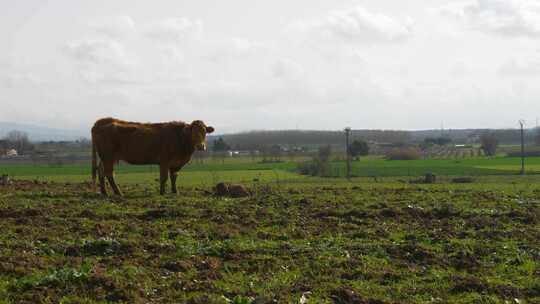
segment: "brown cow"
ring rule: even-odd
[[[176,193],[176,180],[178,171],[189,162],[195,150],[206,150],[206,134],[214,132],[214,127],[206,126],[203,121],[196,120],[189,124],[183,122],[149,123],[128,122],[112,118],[104,118],[96,121],[91,131],[92,135],[92,175],[95,188],[96,174],[99,175],[99,182],[101,194],[107,195],[104,175],[116,195],[122,195],[113,177],[113,165],[121,160],[131,164],[158,164],[160,168],[160,194],[164,195],[166,181],[170,174],[172,193]],[[100,157],[100,162],[98,167],[96,154]]]

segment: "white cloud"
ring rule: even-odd
[[[166,19],[151,25],[146,32],[146,36],[150,38],[165,42],[184,42],[195,39],[200,39],[203,31],[203,23],[199,20],[193,20],[186,18],[169,18],[171,19]]]
[[[281,58],[283,59],[279,59],[272,64],[271,69],[272,75],[277,78],[284,79],[296,79],[300,77],[304,72],[303,66],[292,60],[288,59]]]
[[[172,46],[160,46],[159,50],[163,57],[162,58],[164,59],[164,63],[180,63],[184,62],[185,58],[185,54],[178,47]]]
[[[134,32],[135,30],[135,23],[130,16],[116,16],[112,17],[109,17],[94,21],[90,25],[96,32],[112,38],[118,38],[126,36]]]
[[[123,45],[116,41],[108,39],[88,39],[86,40],[81,40],[68,43],[67,50],[71,57],[81,62],[100,64],[110,64],[120,66],[124,66],[129,65],[129,61]]]
[[[241,60],[245,62],[247,59],[255,57],[264,57],[270,49],[270,47],[258,41],[241,37],[233,37],[229,38],[216,40],[206,40],[203,46],[204,52],[202,52],[201,56],[206,59],[213,62],[218,63],[228,62]]]
[[[323,18],[309,21],[302,20],[292,25],[292,29],[299,29],[321,38],[341,41],[349,43],[357,43],[361,44],[368,43],[393,43],[403,41],[409,39],[412,35],[412,26],[413,22],[411,18],[402,20],[383,14],[372,12],[361,6],[357,6],[351,9],[334,11]]]
[[[44,84],[43,80],[39,78],[35,75],[28,73],[13,73],[4,77],[2,83],[6,88],[13,88],[17,86],[34,87],[38,87]]]
[[[512,59],[501,65],[498,71],[499,75],[504,76],[529,77],[536,77],[540,76],[540,60],[532,60],[528,61]]]
[[[234,49],[236,52],[244,54],[248,53],[252,53],[266,50],[268,47],[264,44],[260,42],[241,37],[233,37],[230,44],[232,49]]]
[[[70,56],[77,64],[78,72],[85,81],[92,83],[106,83],[119,84],[132,83],[136,82],[133,71],[134,65],[134,60],[127,55],[124,45],[114,40],[106,39],[88,39],[71,42],[66,46],[67,52]]]
[[[485,126],[501,126],[519,116],[521,106],[527,114],[540,112],[540,90],[536,84],[540,73],[537,39],[520,39],[510,43],[496,35],[510,35],[511,29],[532,38],[537,30],[535,2],[518,1],[468,0],[442,9],[454,18],[442,18],[439,12],[428,14],[424,8],[435,1],[405,1],[392,3],[373,0],[363,1],[361,6],[329,12],[346,1],[325,0],[316,3],[298,2],[272,2],[273,11],[249,10],[250,16],[239,16],[248,9],[244,5],[231,3],[218,14],[209,13],[205,4],[163,4],[158,11],[151,3],[124,10],[130,16],[115,16],[117,9],[97,7],[68,14],[52,13],[66,11],[52,6],[50,10],[41,10],[21,28],[15,20],[26,20],[24,15],[14,16],[11,27],[0,27],[13,36],[0,51],[0,104],[8,104],[7,114],[0,113],[0,119],[11,113],[21,120],[41,119],[60,124],[92,122],[96,116],[109,115],[143,121],[201,118],[229,131],[257,128],[292,128],[298,123],[301,128],[340,128],[346,125],[367,128],[425,128],[439,125],[441,119],[458,127]],[[295,28],[278,30],[301,17]],[[180,12],[184,18],[164,19],[175,12]],[[109,16],[89,22],[76,22],[97,16]],[[467,26],[469,30],[456,26],[456,20]],[[477,31],[498,34],[485,36]],[[56,46],[66,44],[61,53]],[[495,114],[486,116],[486,108]],[[36,115],[26,113],[30,107]],[[81,111],[65,111],[74,107]],[[456,3],[441,0],[436,3]],[[410,14],[414,21],[405,17]]]
[[[470,0],[447,5],[439,9],[441,14],[452,17],[464,23],[472,29],[487,33],[510,37],[523,36],[527,37],[540,38],[540,2],[528,0]]]

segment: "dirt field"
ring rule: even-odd
[[[0,188],[0,303],[312,303],[540,303],[540,186],[514,188],[494,184],[490,187],[443,185],[356,184],[284,185],[277,187],[266,184],[250,186],[251,196],[246,198],[222,198],[213,196],[211,189],[181,188],[177,196],[158,196],[154,188],[134,184],[124,187],[126,198],[104,198],[91,192],[88,183],[47,183],[27,181],[16,181]]]

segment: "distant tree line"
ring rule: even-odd
[[[489,134],[489,136],[497,140],[498,144],[520,144],[520,130],[516,128],[517,129],[503,129],[487,130],[477,131],[475,135],[480,138],[486,134]],[[525,144],[540,144],[540,138],[538,138],[538,131],[535,127],[535,129],[531,129],[525,130],[524,138]]]
[[[320,146],[317,153],[311,161],[305,162],[299,166],[298,171],[300,174],[307,175],[316,176],[327,177],[331,175],[331,171],[330,158],[332,154],[332,148],[329,144],[324,146]]]
[[[20,154],[26,153],[34,150],[34,145],[30,141],[27,133],[21,131],[13,130],[9,132],[8,131],[7,135],[0,140],[0,149],[6,150],[11,149],[15,149]]]
[[[480,140],[481,148],[484,152],[485,155],[490,156],[495,156],[499,144],[499,140],[494,133],[485,133],[480,136]]]
[[[452,143],[452,139],[448,137],[438,137],[432,138],[434,137],[429,137],[424,139],[424,143],[426,144],[439,145],[446,145]]]
[[[352,138],[358,138],[368,143],[373,142],[395,146],[417,144],[424,146],[435,145],[448,145],[454,143],[480,143],[480,137],[487,133],[496,138],[499,144],[520,144],[520,130],[516,129],[499,129],[493,130],[485,129],[450,130],[442,132],[439,130],[417,131],[382,130],[354,130],[350,133]],[[281,131],[255,131],[233,134],[222,135],[221,138],[228,144],[231,149],[248,151],[268,149],[274,145],[279,145],[283,147],[308,147],[315,148],[322,145],[330,145],[337,151],[344,149],[344,135],[343,131],[316,131],[294,130],[285,130]],[[528,129],[525,133],[525,144],[540,144],[540,130]]]
[[[351,156],[357,160],[358,160],[360,156],[365,156],[369,154],[369,148],[368,144],[364,141],[360,140],[355,140],[350,144],[349,148],[349,152]]]
[[[225,152],[231,150],[231,147],[226,143],[222,137],[220,137],[216,140],[214,140],[212,148],[214,152]]]
[[[240,150],[250,150],[256,147],[277,145],[294,146],[298,147],[315,145],[316,146],[323,145],[344,146],[344,133],[341,131],[313,131],[291,130],[284,131],[256,131],[234,134],[221,136],[232,148]],[[352,138],[362,138],[365,142],[374,141],[388,143],[405,143],[410,141],[411,137],[409,131],[379,130],[354,130],[350,133]]]

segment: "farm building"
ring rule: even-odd
[[[5,157],[13,157],[18,156],[18,154],[17,150],[13,149],[9,149],[2,152],[5,152],[1,154],[0,155],[1,155]]]

